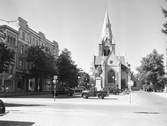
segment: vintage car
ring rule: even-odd
[[[55,93],[56,97],[57,96],[61,94],[64,94],[68,96],[72,96],[73,95],[75,91],[72,89],[68,87],[65,87],[60,90],[57,90]],[[54,95],[54,91],[52,91],[52,95]]]
[[[0,116],[2,116],[6,114],[8,112],[6,112],[4,103],[0,98]]]
[[[91,87],[93,88],[89,88],[91,89],[89,90],[82,91],[81,97],[82,96],[84,98],[93,97],[97,97],[103,99],[104,99],[105,96],[107,96],[107,91],[102,90],[98,91],[97,92],[97,88],[95,87]]]
[[[108,89],[109,93],[117,95],[119,95],[121,91],[120,90],[118,87],[106,87],[102,89],[107,91]]]

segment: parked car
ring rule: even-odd
[[[120,91],[121,92],[119,88],[117,87],[106,87],[102,89],[107,91],[108,89],[110,94],[111,93],[112,93],[116,95],[119,95]]]
[[[0,98],[0,114],[6,113],[5,112],[5,106],[2,100]]]
[[[65,87],[60,90],[57,90],[55,93],[56,97],[57,96],[61,94],[66,94],[68,96],[72,96],[73,95],[75,91],[72,89],[68,87]],[[54,91],[52,91],[52,95],[54,96]]]
[[[84,86],[78,86],[74,88],[75,92],[81,92],[85,90],[89,90]]]
[[[98,97],[99,98],[104,99],[105,96],[107,96],[107,91],[101,90],[99,91],[98,92],[96,87],[92,87],[92,88],[89,89],[91,90],[86,90],[82,92],[81,96],[84,98],[93,97]]]

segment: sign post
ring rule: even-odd
[[[55,97],[56,93],[56,86],[57,76],[55,75],[53,80],[54,86],[53,92],[54,96],[54,102],[56,99],[56,95]]]
[[[54,86],[54,102],[56,99],[56,94],[55,96],[56,92],[56,83]]]
[[[133,86],[133,81],[129,80],[131,81],[128,81],[128,85],[130,92],[130,94],[129,97],[130,95],[129,99],[129,103],[131,103],[131,86]]]

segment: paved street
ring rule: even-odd
[[[64,96],[58,96],[54,102],[53,97],[49,94],[35,96],[26,96],[15,98],[1,98],[6,104],[6,108],[9,113],[5,115],[0,117],[0,125],[3,126],[68,126],[102,126],[145,126],[167,126],[167,98],[165,98],[153,93],[143,92],[135,92],[130,95],[111,95],[102,100],[103,99],[91,98],[87,99],[83,99],[79,96],[74,96],[70,97]]]

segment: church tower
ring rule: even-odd
[[[111,28],[110,20],[109,19],[108,10],[106,10],[105,15],[104,21],[103,23],[102,30],[99,41],[98,46],[99,44],[98,55],[99,56],[94,56],[94,64],[93,75],[95,79],[95,85],[97,88],[98,89],[106,87],[106,88],[110,88],[117,87],[120,89],[121,89],[121,81],[124,80],[125,84],[123,85],[127,86],[128,71],[129,73],[128,67],[126,67],[125,61],[125,57],[123,56],[116,56],[115,51],[115,42]]]
[[[111,51],[115,54],[115,44],[113,42],[113,37],[111,29],[111,26],[108,14],[108,11],[106,10],[104,21],[101,34],[99,42],[99,56],[108,56]]]

